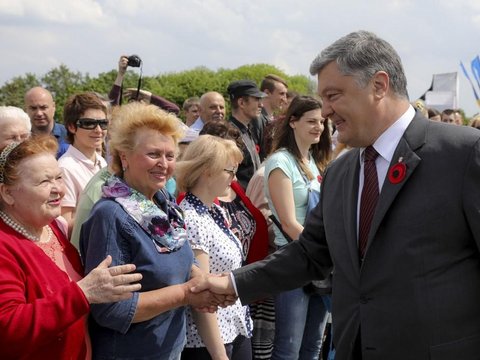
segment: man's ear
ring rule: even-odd
[[[385,97],[389,89],[389,75],[384,71],[379,71],[373,75],[372,82],[374,89],[374,96],[378,99]]]
[[[0,197],[2,201],[3,202],[8,205],[13,205],[15,201],[14,198],[11,193],[11,188],[3,183],[0,183]]]

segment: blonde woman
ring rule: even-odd
[[[224,273],[241,267],[244,258],[241,243],[232,231],[225,212],[214,200],[218,197],[223,196],[234,179],[239,165],[243,158],[242,152],[233,141],[209,135],[201,135],[189,145],[177,167],[176,173],[178,189],[187,193],[179,206],[184,210],[187,235],[199,265],[204,271],[212,273]],[[230,359],[247,360],[251,359],[251,345],[250,341],[252,324],[247,308],[238,301],[232,306],[218,310],[217,314],[187,313],[187,344],[182,356],[183,360],[222,359]]]

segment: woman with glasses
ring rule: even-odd
[[[222,196],[218,197],[218,204],[224,209],[232,230],[242,244],[243,255],[245,259],[244,263],[248,264],[262,259],[266,257],[268,253],[268,229],[266,220],[258,208],[252,203],[235,177],[226,191]],[[206,123],[200,132],[200,135],[207,134],[234,141],[241,151],[244,146],[240,130],[235,126],[229,122],[222,120],[213,120]]]
[[[74,95],[68,98],[64,106],[64,124],[67,130],[67,140],[71,145],[65,153],[59,159],[59,165],[63,172],[63,177],[66,189],[66,192],[61,204],[62,210],[62,216],[67,220],[69,233],[70,234],[73,227],[75,212],[79,197],[83,189],[91,178],[102,168],[106,166],[106,161],[97,150],[102,147],[103,142],[107,132],[108,123],[106,106],[97,95],[91,92],[87,92]]]
[[[182,159],[177,165],[176,175],[178,189],[187,192],[180,205],[184,212],[188,239],[201,269],[207,272],[219,274],[239,268],[245,259],[241,243],[233,232],[225,210],[215,202],[215,199],[224,195],[234,179],[239,164],[243,158],[243,154],[233,141],[209,135],[201,135],[188,146],[183,155]],[[187,343],[182,355],[182,360],[227,359],[248,360],[252,358],[250,341],[252,326],[252,322],[246,306],[242,306],[238,299],[233,306],[219,309],[216,314],[199,313],[193,310],[187,312]]]

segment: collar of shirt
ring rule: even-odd
[[[201,131],[204,125],[204,122],[199,116],[196,121],[190,126],[190,129],[197,130],[197,131]]]
[[[380,192],[394,153],[405,131],[415,116],[415,109],[410,105],[405,113],[380,135],[373,145],[374,149],[380,154],[376,161],[379,189]],[[360,162],[361,166],[360,177],[360,181],[361,189],[363,186],[363,160],[365,147],[360,150]]]
[[[193,193],[188,192],[185,197],[185,201],[186,200],[193,205],[195,209],[198,214],[207,214],[209,213],[209,209],[199,198],[192,194]]]
[[[415,115],[415,111],[411,105],[410,105],[406,112],[394,123],[382,133],[380,137],[375,142],[373,146],[379,154],[375,162],[377,171],[379,194],[381,192],[394,152],[404,133]],[[364,160],[363,162],[365,148],[361,148],[359,161],[360,161],[359,183],[359,187],[357,203],[357,236],[358,234],[361,193],[363,188],[364,180]]]
[[[97,153],[96,154],[96,161],[94,162],[88,158],[81,152],[76,148],[73,146],[69,146],[67,152],[74,158],[79,162],[83,163],[86,167],[92,169],[92,170],[96,168],[97,167],[102,168],[107,165],[106,164],[105,160]]]
[[[248,133],[250,132],[248,127],[244,124],[235,118],[236,117],[231,116],[229,120],[234,125],[243,133]]]

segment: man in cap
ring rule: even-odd
[[[252,121],[256,121],[262,109],[262,99],[267,95],[258,89],[255,83],[250,80],[241,80],[232,82],[227,89],[230,98],[232,110],[232,114],[230,118],[231,123],[239,129],[241,133],[242,140],[245,146],[243,150],[244,156],[243,162],[239,166],[237,173],[237,179],[245,190],[254,172],[260,167],[260,160],[259,155],[260,147],[257,140],[253,137],[251,126]]]

